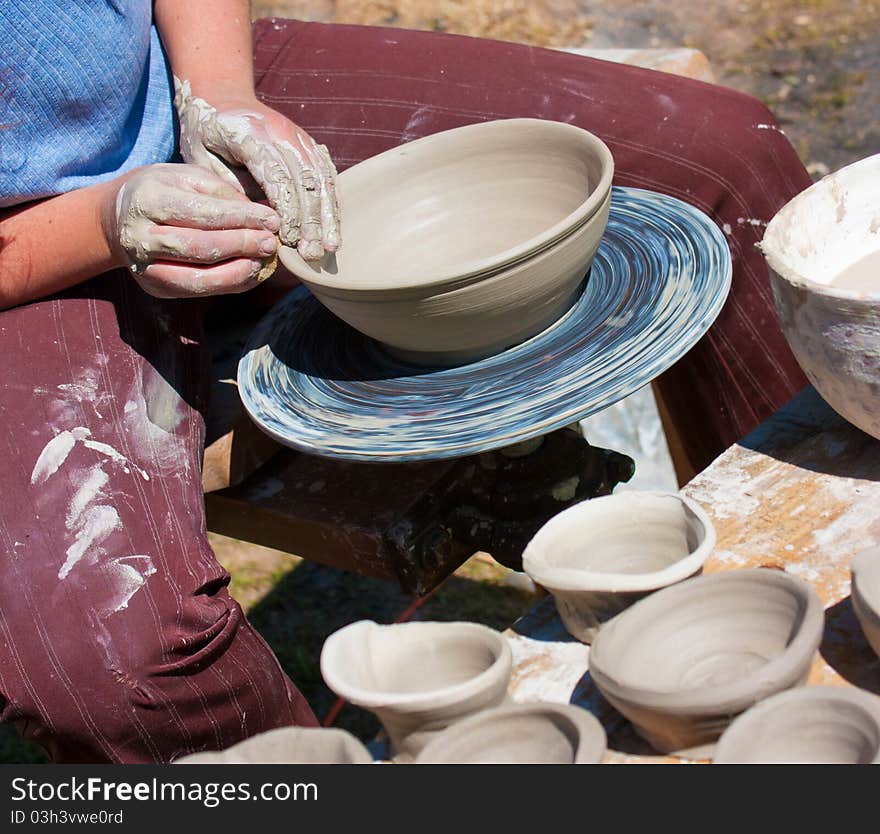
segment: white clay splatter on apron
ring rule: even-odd
[[[115,508],[107,505],[96,505],[87,509],[79,518],[74,526],[75,540],[66,551],[66,559],[58,573],[58,578],[64,580],[76,564],[92,550],[94,551],[113,532],[122,528],[121,520]],[[104,551],[90,553],[90,561],[95,561]]]
[[[130,599],[144,586],[148,577],[156,573],[156,569],[149,556],[141,554],[134,554],[111,559],[100,566],[105,579],[111,579],[112,590],[102,602],[99,607],[99,613],[106,617],[127,608]]]

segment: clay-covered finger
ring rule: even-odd
[[[302,207],[295,184],[296,171],[289,166],[288,162],[275,146],[261,146],[261,152],[251,157],[252,161],[248,165],[248,169],[263,188],[269,203],[277,210],[281,220],[279,235],[282,242],[288,245],[295,246],[300,237],[301,231]]]
[[[206,195],[197,195],[180,189],[166,194],[160,199],[144,204],[145,214],[157,224],[207,230],[252,229],[276,233],[280,227],[280,218],[274,210],[267,206],[246,200],[217,199]]]
[[[315,149],[320,161],[322,173],[321,182],[322,187],[321,196],[321,216],[323,244],[326,251],[332,252],[337,250],[341,243],[341,237],[338,200],[336,186],[337,171],[327,148],[323,145],[315,144]]]
[[[207,230],[166,226],[154,226],[150,231],[147,245],[153,261],[162,259],[204,264],[216,263],[233,258],[244,258],[261,259],[271,257],[277,250],[277,240],[272,233],[249,229]]]
[[[240,193],[244,193],[244,188],[227,164],[221,159],[206,149],[202,145],[198,145],[196,151],[190,154],[189,158],[182,152],[185,161],[214,174],[221,179],[233,190]]]
[[[144,290],[150,294],[160,298],[181,298],[199,296],[239,293],[251,289],[259,283],[258,276],[263,265],[263,261],[248,259],[236,259],[213,265],[194,267],[179,263],[158,261],[149,266],[135,278]]]
[[[269,203],[279,214],[281,221],[279,236],[286,245],[295,245],[299,238],[300,218],[300,206],[294,181],[296,174],[289,166],[287,161],[274,143],[258,139],[246,130],[249,122],[241,117],[221,117],[217,122],[214,138],[209,140],[208,147],[213,141],[223,145],[236,164],[244,166],[262,189]]]
[[[231,200],[244,201],[248,200],[237,177],[233,176],[234,184],[224,177],[220,176],[212,170],[190,164],[167,163],[162,166],[165,170],[165,176],[173,175],[173,185],[187,191]],[[230,175],[232,171],[224,167]]]
[[[290,169],[294,174],[293,181],[299,200],[301,214],[300,229],[300,236],[297,248],[301,256],[308,261],[323,258],[324,250],[322,239],[321,206],[321,194],[322,190],[319,174],[311,155],[304,154],[301,149],[286,141],[276,143]]]

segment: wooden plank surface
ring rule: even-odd
[[[761,566],[782,569],[811,583],[825,605],[826,629],[810,675],[810,684],[856,685],[880,695],[880,663],[862,635],[850,603],[850,564],[855,553],[880,542],[880,443],[844,422],[809,388],[752,433],[722,455],[682,490],[702,505],[712,518],[718,534],[717,547],[705,566],[706,573]],[[630,724],[605,701],[589,677],[589,648],[568,637],[556,614],[551,597],[541,601],[508,632],[515,658],[511,694],[516,701],[576,702],[596,713],[607,729],[611,762],[672,762],[678,759],[656,755],[635,733]]]

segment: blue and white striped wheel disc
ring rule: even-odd
[[[458,367],[437,370],[411,367],[388,355],[381,345],[337,319],[302,286],[291,293],[257,325],[238,367],[238,386],[245,408],[258,426],[284,445],[321,456],[360,461],[408,461],[453,458],[514,444],[562,427],[601,410],[652,381],[686,353],[706,332],[724,305],[731,282],[731,255],[722,233],[706,215],[682,201],[646,190],[614,187],[608,224],[580,299],[561,320],[528,341],[489,358]]]

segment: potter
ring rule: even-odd
[[[3,0],[0,10],[5,95],[0,96],[0,336],[9,369],[0,390],[6,434],[17,439],[1,477],[19,473],[20,482],[4,481],[0,567],[2,717],[59,762],[164,763],[190,753],[225,748],[278,727],[318,723],[308,704],[227,590],[228,577],[215,558],[207,536],[201,474],[209,377],[203,313],[220,295],[272,291],[262,283],[283,239],[311,258],[339,245],[332,194],[333,169],[304,128],[256,97],[249,5],[243,0],[137,0],[64,3],[59,0]],[[269,206],[253,200],[226,163],[265,184]],[[177,113],[172,78],[180,79]],[[17,345],[11,353],[4,340],[14,333]]]

